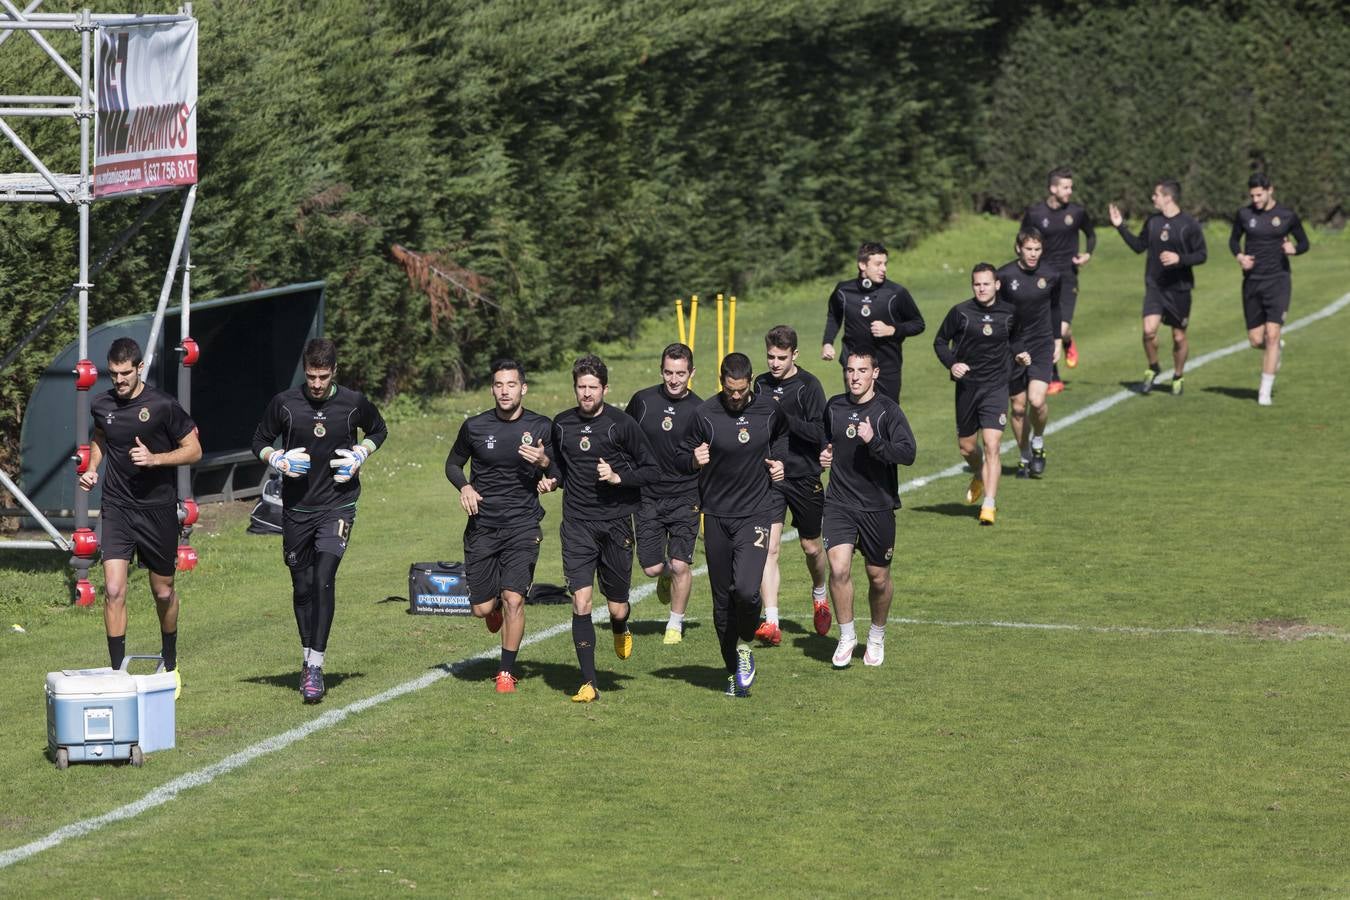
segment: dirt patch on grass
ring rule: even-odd
[[[1232,624],[1225,627],[1235,633],[1265,640],[1298,641],[1316,637],[1332,637],[1344,640],[1350,637],[1345,631],[1331,626],[1312,624],[1300,619],[1265,619],[1254,622]]]

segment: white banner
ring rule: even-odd
[[[168,24],[109,27],[98,30],[95,52],[95,85],[96,91],[94,195],[100,197],[197,183],[196,111],[198,95],[197,72],[198,23],[196,19]]]

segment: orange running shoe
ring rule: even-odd
[[[495,688],[497,693],[509,693],[516,692],[516,686],[518,679],[511,672],[502,670],[497,673],[495,681]]]
[[[782,635],[779,625],[767,621],[763,621],[755,632],[755,637],[777,647],[781,643]]]
[[[1076,340],[1065,350],[1065,360],[1068,367],[1072,369],[1077,367],[1078,363],[1078,345]]]
[[[832,622],[832,617],[828,601],[822,600],[814,601],[814,626],[818,635],[825,636],[829,634],[830,629]]]
[[[1065,385],[1063,381],[1059,380],[1052,380],[1048,385],[1046,394],[1053,395],[1063,392]]]

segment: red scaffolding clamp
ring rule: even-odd
[[[80,558],[90,558],[97,554],[99,547],[97,538],[93,530],[87,527],[76,528],[72,536],[72,546],[74,555]]]
[[[185,337],[176,349],[179,352],[183,354],[182,365],[186,367],[192,367],[199,360],[200,354],[200,348],[197,342],[191,337]]]
[[[78,391],[86,391],[93,387],[98,377],[99,372],[94,363],[86,358],[78,361],[73,372],[76,377],[76,387]]]
[[[191,527],[197,522],[199,515],[199,507],[195,500],[189,498],[181,501],[179,506],[178,515],[181,527]]]
[[[96,592],[94,586],[86,579],[81,578],[76,582],[75,591],[76,591],[75,602],[77,606],[84,607],[92,606],[96,598]]]
[[[91,446],[86,444],[78,446],[75,453],[71,458],[76,464],[76,470],[77,474],[82,475],[88,471],[91,459]]]

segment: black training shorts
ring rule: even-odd
[[[813,540],[820,537],[824,498],[823,488],[819,475],[788,478],[774,484],[775,489],[772,522],[785,525],[788,509],[792,512],[792,524],[798,531],[800,538]]]
[[[134,552],[138,560],[152,573],[162,576],[172,576],[175,572],[179,526],[176,504],[151,507],[120,507],[105,503],[100,512],[101,535],[99,539],[103,560],[131,560]]]
[[[601,594],[608,600],[621,603],[628,602],[631,580],[634,542],[632,516],[625,516],[620,518],[599,520],[564,518],[560,527],[564,574],[568,590],[573,593],[581,589],[592,587],[598,573]]]
[[[538,522],[502,528],[482,527],[477,524],[477,517],[471,517],[464,533],[463,542],[465,566],[471,605],[478,605],[499,596],[503,591],[511,591],[525,597],[531,586],[542,540],[542,530]]]
[[[824,545],[827,551],[832,547],[845,544],[854,546],[862,555],[868,565],[889,567],[893,556],[896,528],[894,510],[865,511],[838,504],[827,504],[824,509],[823,524]]]
[[[283,514],[283,555],[287,566],[292,569],[304,568],[314,564],[316,553],[329,553],[340,558],[344,555],[354,522],[357,508],[353,505],[335,509],[315,510],[298,510],[284,509]]]
[[[649,497],[644,494],[640,508],[636,516],[636,537],[638,562],[644,569],[661,564],[670,558],[692,563],[699,527],[700,510],[697,490],[671,497]]]

